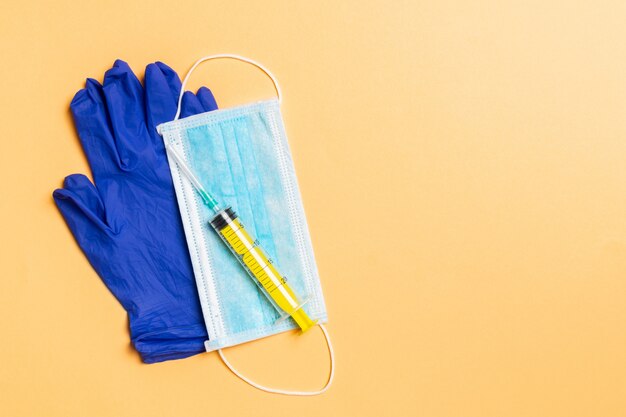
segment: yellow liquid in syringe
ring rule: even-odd
[[[250,275],[263,290],[265,294],[281,315],[286,314],[292,317],[304,332],[316,324],[316,321],[311,320],[302,307],[302,304],[288,284],[286,278],[282,276],[255,241],[247,232],[231,208],[228,208],[219,212],[210,222],[213,227]]]

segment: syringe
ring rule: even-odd
[[[272,262],[259,246],[259,242],[248,234],[238,217],[231,207],[221,209],[215,199],[205,189],[175,149],[170,145],[166,147],[168,154],[175,162],[200,195],[204,203],[216,214],[209,223],[268,299],[281,315],[279,321],[291,316],[304,333],[318,322],[311,319],[302,307],[307,301],[301,302],[289,285],[285,277],[280,274]]]

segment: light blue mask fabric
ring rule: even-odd
[[[215,197],[222,207],[232,206],[249,232],[258,239],[281,273],[286,276],[292,288],[303,299],[309,299],[304,308],[312,319],[323,323],[327,321],[327,314],[295,172],[283,124],[278,101],[274,99],[233,108],[209,112],[163,124],[159,128],[166,146],[172,146],[181,155],[205,188]],[[279,314],[223,243],[208,223],[215,216],[203,203],[199,195],[174,162],[170,160],[170,167],[184,226],[209,339],[205,344],[206,350],[211,351],[261,338],[298,327],[291,318],[276,323]]]

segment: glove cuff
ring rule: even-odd
[[[155,363],[177,359],[181,359],[201,353],[205,351],[204,343],[207,339],[205,326],[197,325],[174,327],[151,332],[144,334],[132,339],[132,343],[141,356],[143,363]]]

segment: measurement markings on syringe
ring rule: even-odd
[[[293,306],[297,306],[297,302],[293,298],[285,289],[282,284],[282,280],[275,276],[271,269],[267,271],[264,271],[275,287],[271,291],[278,288],[289,304]],[[240,222],[233,222],[229,224],[231,230],[236,236],[240,242],[244,242],[245,247],[248,248],[252,247],[249,242],[251,240],[238,224]],[[249,253],[260,267],[262,263],[263,265],[260,270],[264,270],[268,265],[257,251],[251,251],[249,250],[248,255]],[[251,269],[256,277],[257,272],[258,274],[259,268],[255,271]],[[237,229],[233,229],[233,223],[237,224]],[[228,238],[232,245],[235,243],[230,240],[233,238]],[[252,264],[252,259],[248,261]],[[227,236],[231,237],[232,233]],[[226,233],[223,234],[226,238]]]
[[[246,264],[250,269],[261,284],[270,292],[277,288],[272,282],[270,275],[265,271],[271,264],[263,262],[263,264],[259,263],[255,258],[251,258]],[[272,284],[274,286],[272,289]]]
[[[265,262],[265,258],[262,253],[255,253],[259,256],[246,257],[253,250],[255,250],[258,244],[258,240],[253,241],[251,244],[244,233],[244,240],[238,238],[237,233],[241,228],[234,229],[232,226],[236,223],[231,223],[229,230],[225,231],[224,235],[231,243],[236,252],[244,262],[246,265],[264,287],[267,287],[268,291],[272,291],[277,287],[271,288],[266,286],[271,282],[271,278],[264,270],[270,266],[272,262],[268,259],[268,263]],[[261,263],[256,260],[259,258],[263,260]],[[241,250],[245,247],[245,251]]]

